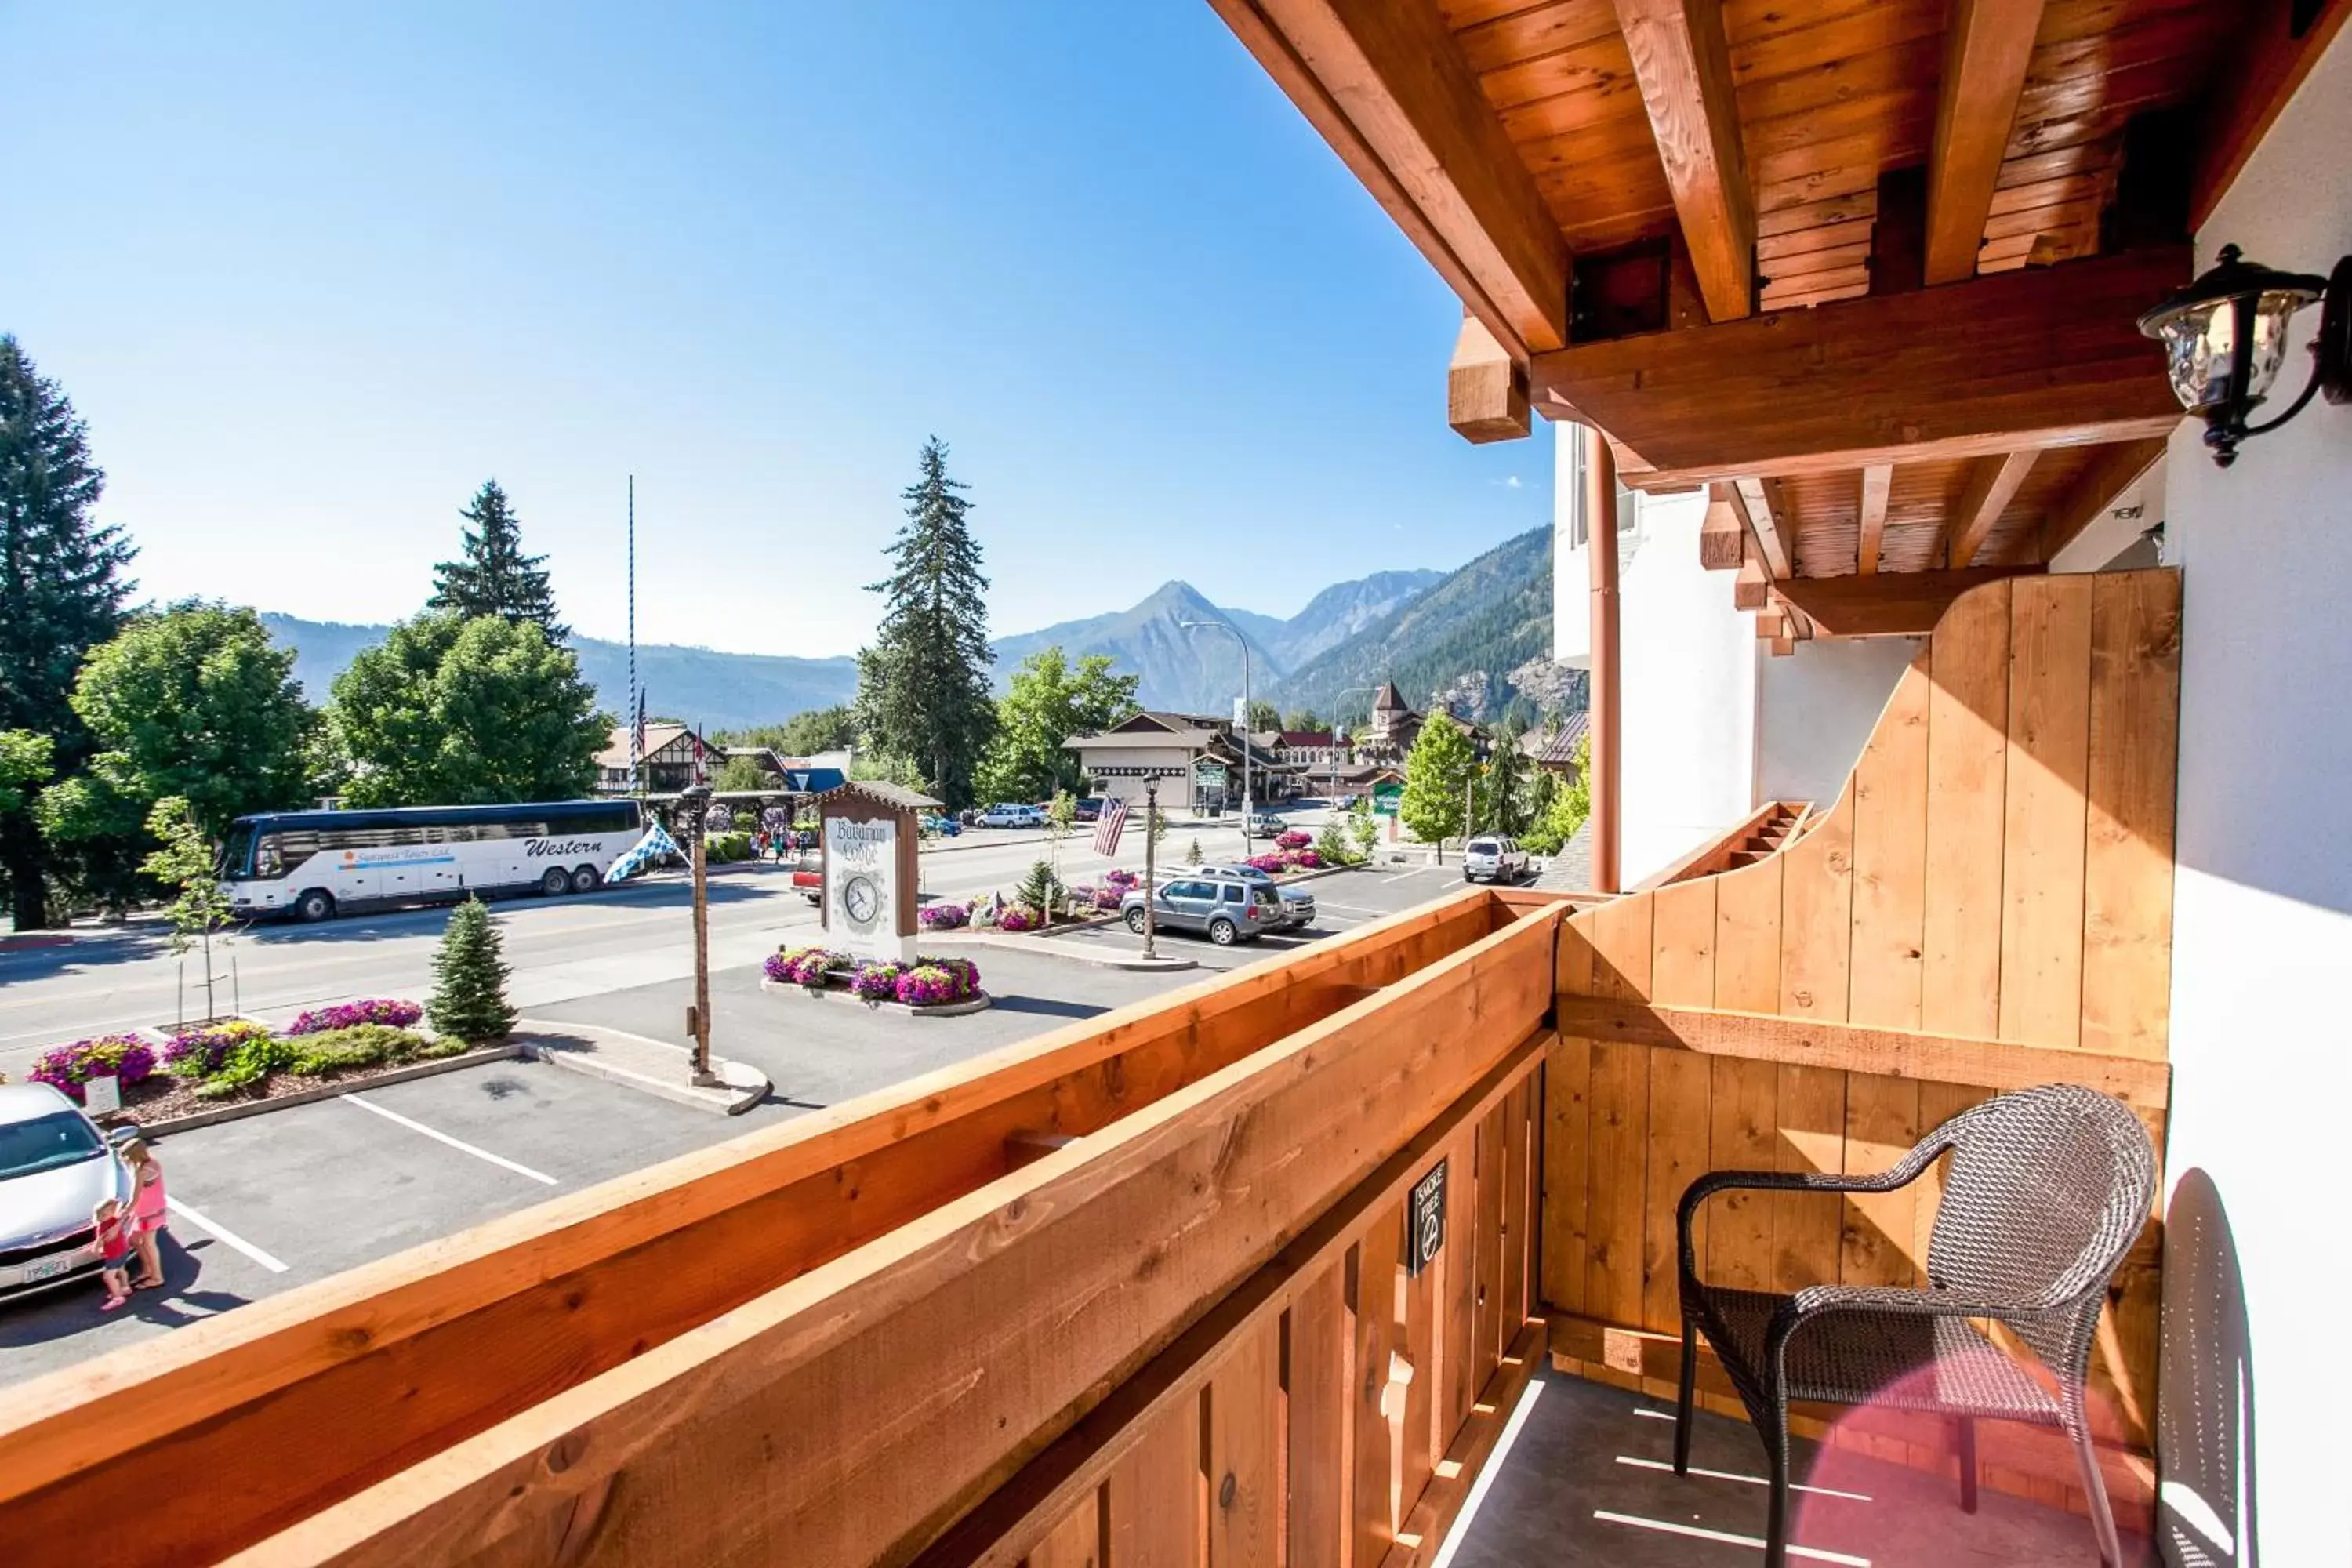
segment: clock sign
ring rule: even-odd
[[[1406,1218],[1406,1259],[1409,1277],[1418,1277],[1441,1249],[1444,1240],[1445,1196],[1448,1163],[1443,1157],[1430,1173],[1414,1184],[1410,1193]]]
[[[858,873],[848,878],[843,889],[842,899],[844,909],[852,923],[861,926],[871,926],[879,911],[881,900],[879,891],[871,878]]]

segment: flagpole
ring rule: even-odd
[[[642,738],[642,702],[638,694],[635,613],[635,602],[634,500],[634,474],[628,475],[627,545],[627,616],[631,794],[643,795],[641,747]]]

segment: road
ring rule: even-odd
[[[144,921],[58,946],[0,952],[0,1072],[19,1078],[41,1048],[59,1042],[203,1014],[198,960],[183,962],[171,954],[162,925]],[[683,877],[667,876],[576,898],[502,900],[494,903],[512,973],[509,997],[526,1012],[588,995],[678,978],[692,972],[688,888]],[[217,1005],[278,1022],[301,1009],[368,994],[423,998],[430,990],[430,962],[448,912],[431,909],[350,917],[318,925],[259,924],[236,938],[215,959]],[[710,878],[710,926],[714,968],[754,963],[797,930],[814,927],[817,914],[776,867],[726,868]],[[1049,847],[1039,831],[975,834],[927,847],[920,859],[924,891],[951,898],[1010,889]],[[1071,834],[1059,852],[1065,880],[1092,881],[1115,864],[1140,871],[1144,847],[1139,825],[1131,823],[1116,860],[1094,853],[1091,829]],[[1242,843],[1235,828],[1173,826],[1161,846],[1168,859],[1179,859],[1195,838],[1210,858],[1238,855]]]

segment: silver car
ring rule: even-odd
[[[1513,837],[1496,835],[1485,835],[1472,838],[1465,847],[1463,861],[1464,881],[1516,882],[1529,874],[1529,857]]]
[[[1302,931],[1312,925],[1316,916],[1316,904],[1313,895],[1300,889],[1282,887],[1266,872],[1257,868],[1244,865],[1212,865],[1200,868],[1202,872],[1214,875],[1235,877],[1257,885],[1263,895],[1277,897],[1286,920],[1280,926],[1269,926],[1269,930]]]
[[[128,1206],[133,1194],[132,1178],[111,1142],[72,1100],[49,1084],[0,1084],[0,1300],[47,1289],[89,1275],[100,1266],[92,1210],[110,1196]],[[120,1130],[117,1141],[134,1135],[134,1129]]]
[[[1290,918],[1278,899],[1243,878],[1209,873],[1204,868],[1172,879],[1157,887],[1150,901],[1154,929],[1199,931],[1217,945],[1229,945],[1284,928]],[[1130,931],[1140,934],[1145,925],[1145,900],[1140,889],[1129,892],[1121,901],[1121,917]]]

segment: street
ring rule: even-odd
[[[99,1312],[97,1287],[84,1284],[0,1307],[0,1384],[17,1382],[645,1166],[1265,958],[1454,890],[1458,870],[1418,865],[1358,868],[1307,882],[1319,902],[1314,929],[1221,950],[1198,938],[1162,936],[1162,951],[1196,960],[1198,968],[1140,973],[991,944],[952,949],[977,961],[995,1005],[969,1017],[919,1019],[760,987],[759,962],[780,942],[814,938],[815,912],[773,868],[731,869],[711,879],[715,1047],[767,1072],[775,1092],[741,1118],[723,1118],[540,1062],[508,1061],[351,1093],[159,1140],[174,1207],[164,1251],[168,1286],[111,1317]],[[674,878],[568,900],[520,900],[495,904],[514,972],[509,992],[528,1021],[593,1024],[682,1045],[692,960],[684,882]],[[0,956],[7,1031],[0,1068],[17,1076],[41,1046],[111,1027],[170,1021],[176,965],[159,935],[135,929]],[[362,994],[422,996],[445,910],[420,910],[251,932],[237,943],[245,1009],[277,1021],[300,1007]],[[961,897],[1012,885],[1046,847],[1034,831],[931,847],[921,858],[927,890]],[[1056,939],[1073,949],[1131,953],[1139,941],[1116,925]],[[1064,876],[1088,880],[1109,865],[1077,834],[1062,845]],[[1239,834],[1201,829],[1203,856],[1234,856]],[[1161,845],[1178,862],[1194,833],[1185,826]],[[1141,837],[1130,833],[1118,863],[1140,867]]]

